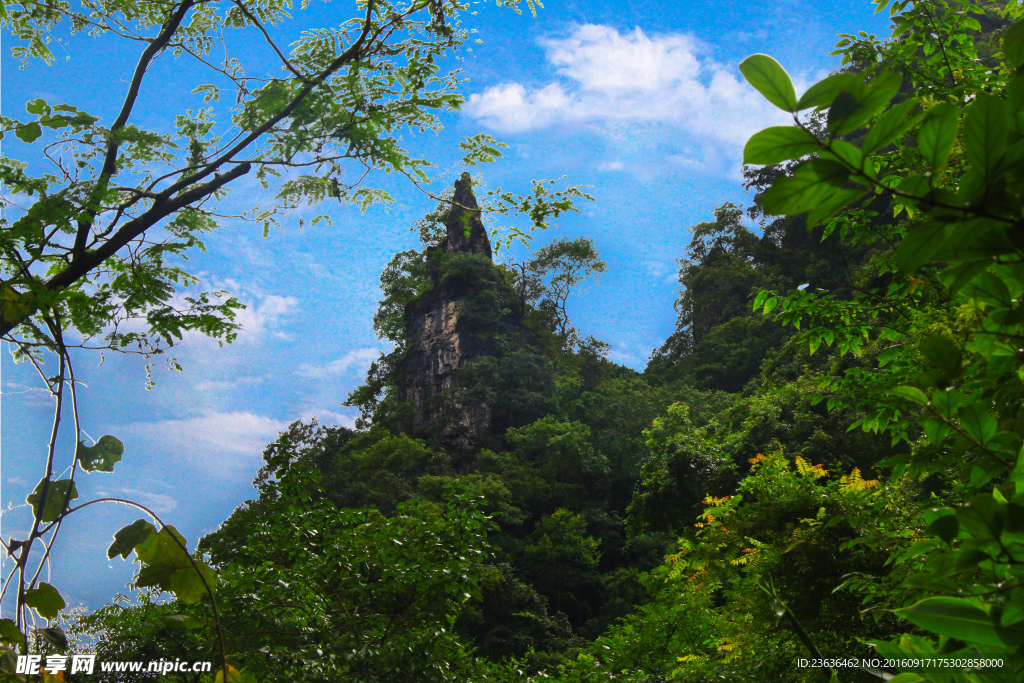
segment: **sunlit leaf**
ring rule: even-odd
[[[26,501],[32,506],[35,516],[44,522],[50,522],[56,520],[63,512],[66,505],[79,497],[75,483],[71,479],[57,480],[49,480],[43,479],[37,485],[33,492],[27,496]],[[44,488],[46,492],[46,501],[42,500]]]
[[[26,590],[25,595],[25,604],[33,608],[45,619],[53,619],[66,607],[66,603],[58,591],[51,585],[42,581],[38,586],[39,587]]]
[[[789,75],[778,62],[769,56],[762,54],[756,54],[746,58],[738,67],[746,80],[771,103],[784,111],[793,112],[797,110],[797,102],[793,85]]]
[[[101,472],[112,472],[115,464],[120,461],[124,451],[123,442],[110,435],[104,435],[92,446],[86,446],[83,442],[79,442],[76,455],[83,469],[90,472],[96,471]]]

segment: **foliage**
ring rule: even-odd
[[[362,209],[392,200],[386,192],[363,183],[370,170],[395,173],[422,187],[430,182],[430,162],[402,148],[402,134],[440,129],[438,113],[457,109],[463,100],[454,73],[444,73],[438,63],[458,49],[469,34],[459,18],[466,7],[458,2],[356,2],[353,16],[325,29],[306,27],[286,55],[275,43],[268,28],[292,21],[292,3],[143,2],[7,2],[0,9],[0,25],[12,32],[14,57],[51,62],[50,39],[73,33],[122,55],[139,49],[135,69],[120,81],[104,69],[93,70],[98,78],[128,84],[109,123],[73,104],[32,100],[21,117],[0,116],[0,132],[13,156],[0,158],[4,219],[0,220],[0,337],[12,344],[15,360],[32,362],[54,404],[55,417],[41,479],[27,499],[33,517],[26,538],[5,540],[5,550],[17,560],[0,596],[15,595],[15,619],[0,621],[4,641],[24,651],[40,639],[26,638],[30,619],[52,620],[64,603],[55,587],[39,581],[66,516],[99,502],[135,503],[107,497],[76,505],[78,472],[111,472],[124,454],[122,442],[109,434],[90,444],[84,441],[71,350],[108,350],[150,356],[162,353],[193,331],[224,343],[235,339],[242,302],[221,291],[203,291],[202,282],[181,265],[193,249],[204,249],[204,235],[231,217],[262,225],[264,232],[283,223],[291,210],[331,199]],[[186,605],[208,601],[212,614],[207,623],[218,633],[221,677],[251,679],[251,671],[229,671],[214,590],[218,577],[204,561],[191,556],[184,538],[144,506],[135,505],[150,516],[118,531],[108,556],[135,554],[139,565],[135,585],[170,592]],[[559,189],[538,181],[526,197],[502,190],[492,193],[485,209],[506,216],[526,215],[535,230],[573,207],[573,199],[587,196],[578,188]],[[178,60],[174,73],[195,98],[169,118],[149,117],[152,129],[140,127],[146,94],[165,90],[151,82],[166,59]],[[467,167],[499,158],[501,144],[486,135],[475,135],[459,145]],[[266,190],[264,205],[238,205],[228,191],[249,176]],[[72,415],[75,450],[64,467],[58,448],[61,419]],[[228,48],[241,43],[260,44],[271,63],[260,62],[259,49],[238,54]],[[57,371],[43,372],[42,362],[52,355]],[[59,643],[56,626],[38,632]],[[499,5],[518,11],[517,0],[500,0]]]
[[[525,312],[528,306],[534,308],[547,328],[555,334],[562,346],[568,348],[585,349],[604,354],[610,347],[590,337],[585,339],[578,330],[571,326],[566,306],[570,296],[584,294],[578,286],[585,280],[598,277],[607,270],[607,264],[601,260],[593,241],[586,238],[571,240],[562,238],[542,247],[527,262],[511,264],[512,283],[521,311]]]
[[[505,270],[470,254],[445,254],[434,214],[420,226],[426,251],[400,253],[385,271],[375,330],[395,345],[350,400],[365,410],[357,431],[298,423],[267,449],[255,499],[202,543],[219,572],[218,602],[237,663],[265,678],[318,677],[325,680],[495,680],[630,681],[793,680],[998,681],[1019,679],[1024,653],[1024,592],[1019,569],[1024,543],[1023,355],[1017,347],[1024,294],[1021,244],[1024,176],[1024,23],[1015,4],[1001,18],[988,6],[876,1],[878,9],[890,8],[895,33],[887,42],[865,34],[841,36],[836,49],[847,67],[798,95],[781,65],[763,54],[746,59],[740,71],[767,100],[794,116],[794,125],[769,128],[753,136],[745,148],[748,186],[759,192],[748,215],[763,222],[760,237],[743,225],[739,207],[720,205],[711,222],[699,224],[681,267],[677,330],[640,375],[602,358],[601,345],[572,343],[563,291],[605,268],[588,240],[555,243]],[[396,399],[412,314],[456,289],[467,293],[462,310],[483,353],[461,370],[455,393],[440,397],[438,418],[415,423]],[[492,430],[469,448],[444,446],[445,409],[458,399],[493,407]],[[797,666],[798,657],[868,658],[875,654],[905,660],[893,667],[833,670]],[[923,655],[960,656],[998,654],[1007,664],[999,670],[905,663]],[[110,549],[145,560],[156,529],[139,525]],[[174,607],[202,624],[213,607],[182,593]],[[33,499],[39,517],[62,514],[49,500],[46,487]],[[83,451],[100,470],[117,449]],[[50,595],[38,592],[31,601],[52,614]]]
[[[470,659],[451,629],[464,603],[478,593],[483,563],[487,556],[486,533],[489,523],[474,498],[450,484],[438,504],[422,501],[399,503],[389,517],[371,509],[338,509],[322,492],[319,474],[302,452],[315,431],[296,424],[269,449],[267,466],[274,474],[263,481],[261,498],[235,514],[226,530],[244,523],[246,539],[242,553],[231,542],[237,538],[223,530],[204,539],[203,546],[216,559],[221,578],[217,594],[232,664],[263,680],[300,677],[328,681],[396,681],[415,673],[420,680],[460,680]],[[89,616],[79,624],[86,632],[105,637],[101,652],[122,659],[142,659],[169,633],[183,633],[168,640],[167,649],[183,639],[196,652],[209,651],[210,643],[202,627],[210,615],[202,606],[157,602],[145,592],[138,606],[127,609],[116,604]]]
[[[853,426],[890,434],[893,442],[908,441],[914,446],[909,454],[888,459],[894,476],[943,474],[963,483],[963,506],[936,507],[926,515],[930,536],[898,557],[927,557],[927,565],[907,580],[926,596],[896,612],[934,637],[905,637],[896,644],[878,644],[882,653],[950,653],[968,648],[1005,655],[1013,672],[1021,667],[1015,628],[1021,595],[1014,579],[1015,528],[1009,506],[1016,505],[1016,460],[1022,444],[1019,427],[1020,357],[1011,341],[1019,332],[1021,252],[1013,237],[1021,228],[1019,112],[1024,78],[1016,72],[1024,61],[1022,24],[1011,25],[1003,37],[1003,65],[992,71],[978,63],[967,28],[981,28],[969,13],[982,11],[975,6],[952,7],[940,2],[935,13],[925,4],[893,3],[897,40],[885,45],[870,38],[843,38],[837,51],[870,64],[863,73],[832,76],[782,107],[790,111],[828,107],[828,137],[816,136],[797,120],[786,141],[773,128],[755,135],[744,154],[747,162],[768,163],[815,154],[765,191],[763,205],[766,213],[798,214],[809,210],[806,222],[848,232],[855,240],[884,238],[896,247],[870,261],[886,284],[858,290],[849,300],[806,290],[781,298],[765,290],[754,304],[791,325],[805,328],[798,338],[813,349],[823,344],[858,355],[874,344],[885,344],[874,368],[853,368],[823,384],[831,407],[853,406],[864,413]],[[771,102],[789,79],[767,56],[753,56],[745,64],[771,76],[753,83]],[[897,222],[874,224],[843,208],[868,196],[888,200]],[[923,668],[910,668],[922,680],[945,680],[945,675]],[[977,670],[969,680],[1001,680],[1002,673]],[[868,128],[859,145],[840,139],[863,126]],[[905,74],[916,96],[897,97]]]

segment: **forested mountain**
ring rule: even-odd
[[[252,499],[199,545],[220,576],[216,600],[229,658],[255,680],[413,681],[869,681],[900,673],[896,681],[1020,681],[1024,613],[1020,583],[1021,453],[1021,224],[1024,28],[996,6],[902,3],[893,8],[898,33],[888,42],[848,35],[836,46],[847,66],[797,99],[784,72],[762,55],[744,62],[744,75],[768,100],[789,111],[817,109],[792,127],[767,129],[748,142],[746,181],[756,200],[748,210],[727,203],[711,210],[680,259],[677,328],[640,373],[606,360],[607,346],[574,328],[568,304],[575,287],[607,270],[591,239],[551,241],[523,263],[495,263],[468,175],[421,225],[422,250],[398,253],[385,270],[375,330],[391,344],[347,402],[363,414],[355,430],[298,422],[267,448]],[[111,659],[143,659],[146,651],[215,656],[206,604],[162,603],[147,593],[139,608],[109,607],[79,621],[79,633],[104,634],[98,650]],[[799,664],[799,658],[868,658],[876,655],[999,655],[1005,667],[929,670],[926,665],[838,668]]]

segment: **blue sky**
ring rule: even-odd
[[[756,51],[773,55],[790,71],[799,90],[839,65],[826,55],[839,33],[864,30],[885,36],[888,22],[866,0],[737,2],[569,0],[519,15],[481,2],[467,21],[481,42],[461,55],[466,103],[461,113],[445,116],[443,133],[411,139],[410,146],[444,166],[457,158],[457,141],[484,131],[511,145],[502,161],[481,169],[486,186],[525,191],[530,179],[568,177],[568,182],[588,185],[596,200],[535,239],[538,245],[562,236],[594,238],[610,271],[569,304],[574,325],[613,345],[611,359],[638,369],[675,327],[676,263],[688,242],[687,226],[708,219],[716,204],[749,202],[740,182],[740,152],[747,135],[784,119],[742,82],[736,64]],[[212,530],[252,493],[251,480],[260,465],[262,448],[293,420],[319,417],[323,423],[352,425],[354,412],[340,405],[383,347],[371,330],[379,272],[394,252],[417,246],[409,226],[434,206],[408,184],[385,182],[399,202],[388,210],[325,206],[334,226],[290,227],[264,238],[256,227],[231,222],[208,239],[209,252],[195,256],[188,265],[214,287],[228,289],[248,306],[239,319],[246,328],[233,345],[222,348],[207,340],[189,336],[174,352],[184,372],[170,372],[159,358],[153,365],[154,389],[146,391],[144,361],[134,357],[81,355],[77,373],[88,385],[81,398],[83,427],[94,438],[110,432],[125,441],[126,453],[115,474],[81,476],[81,499],[107,494],[133,498],[153,507],[192,541]],[[6,115],[20,116],[25,102],[36,97],[75,104],[112,120],[137,50],[120,51],[102,40],[65,36],[55,46],[56,64],[19,70],[4,35],[0,105]],[[0,454],[4,536],[16,535],[29,524],[23,499],[38,480],[52,409],[26,365],[13,365],[3,349]],[[53,562],[54,581],[73,605],[98,608],[131,579],[131,564],[104,559],[111,533],[139,516],[123,508],[97,506],[67,523]],[[193,105],[191,73],[169,58],[152,71],[139,111],[141,122],[160,129],[166,116]],[[330,22],[344,3],[318,4],[296,15],[294,28]],[[7,140],[2,153],[38,164],[37,151]],[[257,185],[236,189],[233,202],[259,202]]]

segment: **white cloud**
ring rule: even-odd
[[[719,145],[731,154],[736,154],[751,134],[768,125],[785,123],[788,116],[773,107],[743,81],[735,65],[721,65],[709,57],[706,48],[688,34],[648,35],[639,28],[624,34],[611,27],[590,24],[579,26],[566,38],[542,41],[548,61],[561,78],[542,87],[530,88],[518,82],[503,83],[471,96],[465,108],[466,113],[491,128],[508,133],[528,131],[554,125],[583,125],[610,128],[643,124],[666,124],[701,145]],[[673,160],[688,165],[700,164],[691,153]]]
[[[149,450],[158,449],[169,455],[177,456],[187,464],[217,478],[225,479],[254,474],[261,463],[264,447],[286,429],[289,423],[249,412],[211,412],[199,416],[148,423],[136,423],[123,428],[127,438],[146,442]]]
[[[326,409],[313,409],[304,412],[300,419],[304,421],[308,421],[315,418],[322,425],[346,427],[353,430],[355,427],[356,415],[340,413]]]
[[[234,296],[247,307],[236,312],[235,322],[241,325],[234,344],[260,344],[269,336],[288,340],[288,335],[278,329],[282,323],[299,305],[296,297],[268,294],[230,279],[205,282],[204,290],[226,290],[228,296]],[[182,340],[172,354],[176,356],[191,353],[201,355],[219,347],[217,341],[198,331],[189,330],[182,333]],[[187,300],[190,295],[195,295],[196,291],[178,291],[167,302],[179,311],[186,311],[191,307]],[[144,318],[133,318],[122,322],[119,326],[122,332],[136,332],[143,333],[149,328]],[[224,298],[210,297],[211,301],[224,302]]]
[[[623,170],[624,166],[623,166],[622,162],[616,161],[612,161],[610,162],[604,162],[598,165],[598,170],[608,172],[614,172]]]
[[[103,497],[115,497],[127,499],[142,505],[150,509],[158,515],[162,516],[174,511],[178,506],[178,500],[172,496],[139,489],[127,488],[119,488],[108,491],[97,491],[97,495]]]
[[[356,374],[364,374],[368,369],[370,364],[377,359],[380,353],[380,348],[368,347],[350,351],[341,357],[326,364],[317,366],[309,364],[302,364],[297,371],[300,376],[313,379],[339,375],[352,371]]]
[[[295,420],[280,420],[246,411],[230,412],[209,412],[198,416],[145,423],[135,423],[121,428],[130,449],[137,451],[162,451],[164,456],[176,457],[187,466],[201,471],[203,475],[222,480],[252,477],[263,463],[262,456],[265,447],[274,441]],[[316,418],[321,424],[354,427],[356,416],[326,409],[310,408],[294,419],[306,421]],[[132,493],[139,502],[149,505],[142,497],[148,496],[151,503],[170,512],[178,503],[169,495],[123,489],[123,493]]]
[[[239,339],[248,338],[254,340],[262,340],[271,333],[280,338],[287,338],[286,334],[276,330],[282,320],[298,306],[298,300],[290,296],[266,295],[257,298],[256,302],[248,305],[246,309],[239,311],[236,317],[236,322],[242,325],[243,331],[239,335]]]

